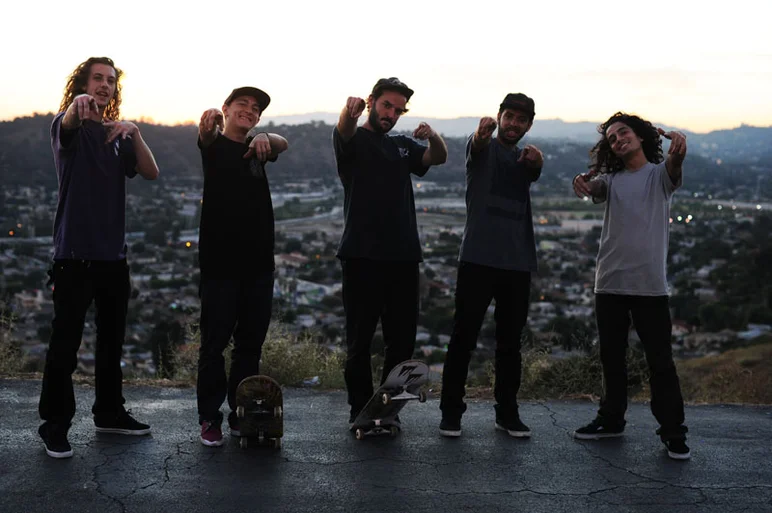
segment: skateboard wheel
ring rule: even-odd
[[[275,418],[279,418],[282,417],[283,413],[282,407],[280,406],[276,406],[274,409],[274,416]]]
[[[389,430],[391,437],[395,437],[398,435],[399,431],[399,429],[395,426],[391,426]]]
[[[391,396],[387,393],[383,393],[382,396],[382,401],[384,405],[387,405],[391,403]]]
[[[258,442],[262,444],[264,441],[265,440],[264,433],[263,431],[259,431],[258,436]]]
[[[427,398],[427,395],[425,391],[421,391],[419,394],[419,402],[422,403],[426,402]]]
[[[236,413],[237,417],[240,418],[244,418],[245,414],[245,410],[243,406],[237,406]]]
[[[365,436],[365,432],[363,429],[359,428],[360,429],[356,429],[355,433],[356,439],[360,440],[364,440]]]
[[[240,443],[240,448],[243,449],[247,448],[248,444],[248,441],[246,437],[241,437],[240,440],[239,445]]]
[[[277,439],[272,439],[271,443],[271,447],[276,449],[280,449],[282,444],[280,438],[275,438]]]

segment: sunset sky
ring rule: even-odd
[[[443,118],[494,115],[505,93],[522,91],[535,99],[538,119],[560,118],[567,121],[599,121],[618,110],[635,112],[656,122],[700,132],[746,124],[772,126],[772,39],[769,27],[772,5],[770,0],[701,1],[655,0],[644,2],[593,0],[571,2],[543,0],[528,3],[511,1],[461,2],[417,0],[410,2],[370,2],[365,0],[216,2],[145,1],[98,3],[43,2],[13,2],[3,7],[0,88],[0,120],[57,110],[68,73],[89,56],[110,56],[125,72],[122,116],[128,120],[143,117],[170,124],[196,120],[207,107],[219,107],[232,88],[243,85],[259,86],[273,96],[263,120],[272,116],[316,112],[339,112],[348,96],[366,96],[379,77],[397,76],[416,91],[410,103],[411,115]]]

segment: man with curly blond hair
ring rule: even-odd
[[[67,434],[76,409],[72,378],[82,337],[86,313],[92,301],[96,307],[95,400],[92,409],[96,431],[128,435],[150,434],[150,427],[135,420],[123,406],[121,359],[125,333],[126,317],[131,287],[126,257],[125,224],[126,180],[140,174],[144,179],[153,180],[160,174],[154,158],[135,124],[119,120],[122,72],[108,57],[92,57],[80,64],[69,77],[60,109],[51,126],[51,142],[59,186],[58,202],[54,225],[54,262],[49,274],[54,285],[54,314],[38,412],[45,422],[38,428],[48,455],[54,458],[67,458],[73,455]]]

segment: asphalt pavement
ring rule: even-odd
[[[459,439],[440,438],[438,398],[408,404],[400,415],[404,431],[396,438],[380,437],[359,441],[347,430],[347,406],[344,392],[285,388],[285,434],[282,449],[254,448],[241,449],[235,438],[219,448],[204,447],[199,441],[194,389],[126,385],[124,393],[135,417],[152,425],[151,436],[137,437],[95,434],[90,413],[94,389],[84,385],[76,386],[78,409],[70,434],[75,457],[59,461],[47,456],[37,434],[40,381],[3,379],[0,388],[0,513],[129,512],[195,513],[259,511],[272,512],[540,512],[686,512],[691,513],[772,512],[772,407],[740,406],[688,406],[686,411],[692,459],[686,462],[670,460],[655,433],[656,425],[647,404],[631,404],[625,437],[600,441],[577,441],[570,436],[575,428],[593,418],[597,406],[589,402],[552,401],[523,403],[520,415],[533,431],[532,439],[515,439],[495,429],[492,402],[470,401]]]

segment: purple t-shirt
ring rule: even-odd
[[[136,174],[136,155],[131,140],[119,138],[110,145],[105,144],[108,133],[101,123],[89,120],[83,122],[81,127],[73,131],[61,131],[61,123],[64,113],[58,113],[51,126],[51,143],[59,184],[57,209],[54,224],[54,259],[73,259],[111,261],[124,259],[127,251],[125,236],[126,177],[133,178]]]

